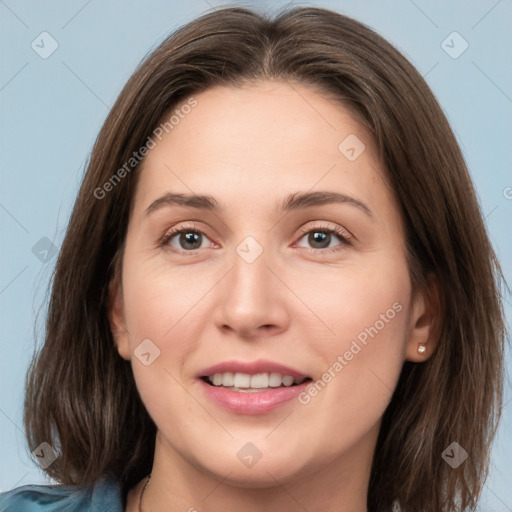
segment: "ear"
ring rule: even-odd
[[[423,362],[430,358],[438,344],[440,335],[441,317],[441,301],[440,288],[437,281],[434,276],[429,276],[420,290],[415,293],[410,320],[409,331],[409,338],[407,343],[405,360],[413,362]]]
[[[131,355],[124,314],[122,284],[118,279],[113,278],[109,284],[108,315],[110,325],[112,333],[119,355],[127,360],[130,360]]]

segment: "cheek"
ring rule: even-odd
[[[375,268],[387,269],[377,272],[352,269],[344,274],[340,273],[338,283],[328,278],[316,282],[320,287],[310,297],[311,301],[317,296],[316,308],[322,319],[334,332],[324,329],[327,334],[321,337],[310,336],[308,351],[311,360],[322,361],[317,367],[316,377],[299,400],[302,406],[299,413],[307,418],[309,431],[315,435],[310,442],[311,457],[321,455],[328,459],[356,444],[368,433],[376,428],[390,401],[401,371],[405,355],[405,343],[407,336],[410,286],[406,264],[398,264],[399,260],[392,264]],[[312,333],[313,327],[313,323],[300,326]]]
[[[182,382],[182,367],[190,353],[194,351],[200,338],[201,319],[197,317],[201,308],[195,307],[206,292],[205,285],[199,281],[190,287],[190,280],[185,278],[185,273],[176,271],[169,273],[169,268],[146,261],[126,258],[123,268],[123,285],[124,311],[131,354],[131,362],[135,380],[142,398],[149,412],[155,411],[161,398],[176,400],[180,395],[180,387],[178,381]],[[186,400],[180,406],[185,410],[189,405]],[[164,388],[166,393],[157,393]]]
[[[382,349],[388,349],[387,343],[391,339],[396,341],[393,345],[400,345],[403,337],[396,337],[406,329],[407,319],[406,311],[410,300],[411,289],[407,265],[405,261],[371,261],[363,267],[355,265],[315,274],[313,282],[311,278],[304,274],[296,276],[294,290],[309,307],[312,314],[306,316],[314,323],[323,325],[325,334],[322,340],[318,342],[319,346],[342,350],[350,340],[357,338],[362,342],[369,339],[379,338]],[[316,345],[313,338],[311,342]]]
[[[137,343],[136,336],[154,339],[155,343],[167,343],[171,340],[177,341],[182,338],[176,334],[182,330],[190,327],[190,318],[194,316],[194,308],[206,294],[208,290],[208,285],[203,279],[194,279],[189,270],[181,268],[172,268],[164,258],[156,258],[151,261],[140,257],[127,260],[124,268],[123,279],[124,306],[125,316],[132,343]]]
[[[313,324],[321,322],[325,326],[322,337],[309,337],[311,356],[324,363],[319,370],[321,383],[317,387],[322,394],[325,386],[329,391],[320,399],[351,405],[347,410],[358,411],[374,403],[376,407],[374,412],[380,415],[390,399],[397,382],[404,361],[409,323],[410,283],[407,265],[403,259],[395,258],[362,268],[348,268],[338,273],[336,278],[326,276],[316,280],[315,289],[308,289],[304,281],[303,295],[305,303],[312,304],[312,310],[319,312],[318,317],[302,328],[313,332]]]
[[[200,326],[191,322],[192,313],[190,301],[184,300],[179,292],[180,284],[176,285],[177,290],[168,289],[169,281],[162,279],[151,279],[147,273],[138,277],[132,273],[133,280],[131,286],[126,287],[125,294],[126,301],[125,305],[130,347],[132,353],[131,364],[135,383],[144,406],[158,428],[179,439],[182,445],[186,446],[186,437],[180,434],[193,429],[197,420],[207,425],[209,420],[184,388],[183,368],[191,353],[197,349],[197,340],[201,338],[197,330]],[[139,349],[144,346],[144,350]]]

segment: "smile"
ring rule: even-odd
[[[238,373],[226,372],[224,373],[217,373],[202,378],[208,383],[214,386],[240,392],[261,392],[271,388],[288,387],[300,384],[306,380],[306,377],[295,377],[288,375],[283,375],[277,372],[265,373],[260,373],[253,375],[245,373]]]
[[[198,375],[201,388],[209,400],[214,404],[232,413],[254,415],[267,413],[297,397],[313,379],[292,368],[268,361],[257,361],[255,362],[225,362],[206,369]]]

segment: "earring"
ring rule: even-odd
[[[422,354],[426,352],[426,346],[423,344],[419,344],[418,349],[418,353]]]

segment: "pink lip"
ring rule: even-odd
[[[275,362],[264,360],[251,361],[253,362],[235,361],[225,361],[204,369],[196,375],[200,380],[200,385],[210,400],[231,412],[242,414],[264,414],[297,397],[310,382],[310,378],[300,385],[272,388],[266,391],[249,392],[239,392],[230,390],[223,387],[211,385],[200,378],[220,373],[245,373],[251,375],[262,373],[278,373],[296,378],[296,379],[308,377],[296,369]]]
[[[245,373],[251,375],[262,373],[269,373],[273,372],[291,376],[295,378],[302,378],[307,376],[297,370],[275,362],[264,360],[259,360],[250,362],[238,361],[228,361],[222,362],[204,369],[196,375],[199,378],[212,375],[216,373],[224,373],[228,372],[235,373]]]
[[[297,397],[310,383],[310,379],[299,385],[294,386],[273,388],[266,391],[252,392],[252,393],[232,391],[228,389],[211,385],[200,379],[200,384],[205,393],[213,402],[227,410],[235,413],[253,415],[264,414]]]
[[[310,379],[298,385],[293,386],[272,388],[266,391],[250,392],[252,393],[233,391],[220,386],[212,386],[200,378],[210,376],[216,373],[245,373],[251,375],[262,373],[278,373],[296,378],[306,378],[307,376],[297,370],[275,362],[264,360],[251,361],[253,362],[235,361],[225,361],[204,369],[196,376],[200,379],[200,385],[208,397],[216,404],[231,412],[242,414],[264,414],[297,397],[310,382]]]

